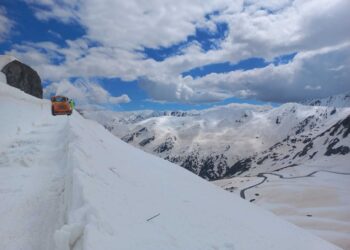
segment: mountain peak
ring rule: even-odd
[[[335,107],[339,108],[350,107],[350,92],[346,93],[340,94],[339,95],[335,95],[324,98],[318,99],[314,99],[303,102],[302,104],[306,105],[315,106],[320,106]]]

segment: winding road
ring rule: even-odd
[[[268,178],[266,175],[273,175],[278,177],[281,179],[294,179],[311,177],[318,173],[323,172],[342,175],[350,175],[350,173],[338,172],[334,171],[324,170],[314,171],[306,175],[301,176],[285,177],[283,175],[274,173],[275,172],[277,172],[288,167],[294,167],[292,166],[289,166],[275,170],[271,172],[266,172],[260,173],[255,177],[258,177],[263,178],[261,182],[245,188],[240,191],[240,194],[241,198],[245,199],[246,197],[245,192],[250,189],[258,186],[264,183]]]

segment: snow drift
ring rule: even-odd
[[[1,218],[0,231],[0,249],[46,249],[66,250],[129,249],[277,249],[338,249],[337,247],[239,198],[209,183],[195,175],[166,161],[138,150],[113,136],[100,125],[95,122],[83,119],[76,111],[71,117],[51,117],[50,112],[50,103],[27,95],[20,91],[0,83],[0,131],[2,139],[0,143],[0,214]]]

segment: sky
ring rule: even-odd
[[[62,94],[74,98],[78,106],[88,108],[122,110],[154,109],[159,110],[182,109],[200,109],[227,103],[277,104],[288,102],[296,102],[350,92],[350,0],[234,0],[161,0],[83,0],[0,0],[0,54],[11,55],[35,69],[41,77],[46,99],[55,94]]]

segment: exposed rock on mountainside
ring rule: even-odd
[[[6,79],[8,84],[21,90],[31,95],[39,98],[43,98],[43,91],[40,78],[37,72],[30,67],[16,60],[14,60],[3,67],[1,71],[6,75]]]
[[[84,116],[97,120],[114,134],[127,142],[148,152],[177,164],[208,180],[215,180],[228,177],[253,173],[257,174],[262,170],[272,170],[298,164],[309,161],[331,156],[346,157],[350,150],[350,141],[348,137],[350,108],[347,108],[348,99],[346,94],[319,101],[321,103],[333,104],[336,106],[313,106],[290,103],[275,108],[260,106],[233,104],[214,108],[202,111],[170,112],[146,112],[110,113],[104,116],[101,112],[97,114],[87,112]]]
[[[321,157],[335,156],[338,155],[341,157],[350,154],[350,140],[347,138],[350,131],[350,114],[346,118],[339,121],[322,132],[317,134],[313,134],[312,126],[308,129],[306,133],[300,133],[298,129],[294,135],[290,135],[285,138],[268,149],[261,152],[251,157],[245,158],[236,163],[234,166],[230,167],[225,176],[226,177],[237,176],[244,172],[242,169],[242,163],[245,171],[249,169],[249,174],[259,174],[262,170],[267,171],[274,171],[287,167],[293,167],[311,160],[316,156]],[[297,128],[304,130],[307,124],[304,119]]]

